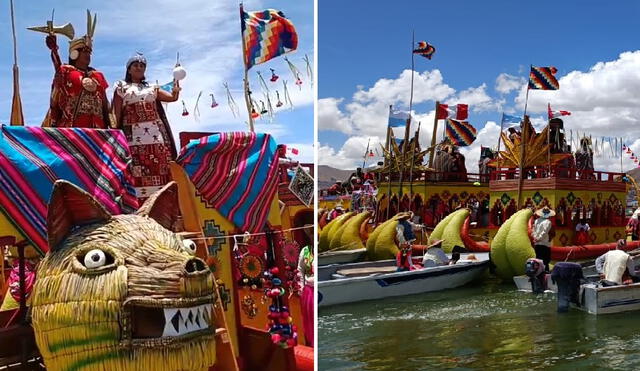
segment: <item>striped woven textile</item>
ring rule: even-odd
[[[277,188],[277,173],[278,169],[277,146],[275,140],[268,134],[248,132],[233,132],[229,133],[219,133],[193,140],[182,149],[177,161],[184,168],[197,190],[209,207],[213,207],[243,231],[260,232],[265,224],[271,204]]]
[[[558,70],[554,67],[537,67],[531,66],[530,77],[528,87],[529,89],[550,90],[559,90],[559,83],[554,75]]]
[[[245,67],[248,69],[255,65],[266,62],[271,59],[296,49],[298,42],[298,37],[293,23],[288,19],[284,15],[281,11],[270,9],[254,12],[245,12],[241,4],[240,10],[241,22],[241,27],[243,42]]]
[[[9,126],[1,125],[0,130],[0,209],[34,246],[42,255],[48,251],[46,221],[48,201],[55,181],[59,179],[65,179],[75,184],[91,194],[113,214],[129,213],[137,209],[137,201],[129,172],[127,167],[131,159],[125,136],[120,130],[104,130],[73,128],[52,128]]]
[[[465,121],[460,121],[452,119],[446,119],[446,135],[454,145],[461,146],[467,146],[473,143],[474,140],[476,139],[477,131],[472,125]]]

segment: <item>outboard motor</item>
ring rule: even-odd
[[[569,262],[561,262],[556,263],[551,274],[552,281],[557,284],[558,289],[557,294],[557,312],[567,312],[570,303],[579,304],[579,291],[583,276],[582,268],[580,264]]]
[[[546,289],[546,276],[544,273],[545,267],[544,263],[541,259],[531,258],[526,261],[525,268],[525,274],[529,277],[529,281],[531,284],[531,289],[534,294],[543,293]]]

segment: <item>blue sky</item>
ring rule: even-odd
[[[351,1],[321,0],[318,6],[318,71],[320,164],[342,164],[345,168],[359,162],[369,137],[373,142],[384,140],[387,106],[408,109],[411,57],[411,34],[414,29],[416,41],[424,40],[435,46],[436,52],[431,61],[416,55],[414,109],[418,120],[422,122],[421,141],[430,142],[435,98],[450,103],[469,103],[470,121],[480,131],[476,143],[462,152],[467,156],[467,168],[475,169],[480,145],[497,146],[498,120],[502,111],[518,115],[522,114],[526,81],[530,64],[557,67],[561,88],[555,92],[530,91],[529,111],[534,121],[542,125],[548,101],[554,109],[570,110],[573,114],[565,120],[565,128],[598,136],[625,136],[625,142],[632,144],[640,136],[638,98],[640,91],[640,55],[637,35],[640,24],[640,3],[633,1],[604,2],[600,1],[523,2],[517,1],[473,1],[421,2],[398,0],[392,3],[380,1]],[[606,166],[614,159],[602,154],[595,165]],[[631,146],[638,152],[639,141]]]
[[[181,131],[241,131],[247,129],[247,116],[242,91],[243,68],[241,50],[238,2],[201,0],[163,1],[122,0],[98,1],[47,0],[28,2],[14,0],[18,45],[21,93],[27,125],[40,125],[48,107],[53,68],[44,41],[46,35],[26,30],[27,26],[44,25],[55,6],[55,24],[71,22],[76,30],[76,37],[86,34],[86,8],[98,14],[92,66],[103,72],[112,86],[115,81],[124,78],[126,60],[137,51],[143,52],[148,60],[147,80],[164,83],[171,80],[177,51],[187,72],[181,96],[190,112],[189,116],[181,117],[182,107],[180,102],[170,104],[167,111],[174,135]],[[303,161],[313,161],[313,89],[305,72],[304,54],[313,62],[314,53],[313,0],[292,2],[281,0],[260,1],[250,0],[244,3],[245,11],[254,11],[272,8],[281,10],[296,26],[299,37],[298,51],[287,55],[304,77],[301,91],[293,84],[291,71],[282,57],[252,68],[249,76],[254,94],[260,92],[256,71],[261,71],[265,78],[270,77],[269,68],[274,68],[281,77],[277,84],[269,84],[274,105],[275,89],[283,96],[282,80],[286,78],[294,109],[280,109],[271,123],[267,119],[257,121],[256,131],[272,133],[278,142],[292,145],[300,150],[300,155],[293,158]],[[0,17],[0,45],[4,46],[0,58],[0,82],[5,88],[0,91],[0,123],[7,123],[10,113],[12,70],[11,28],[9,6],[6,1]],[[228,82],[242,116],[235,118],[228,107],[223,82]],[[68,40],[59,35],[60,54],[63,60],[67,59]],[[200,90],[204,93],[199,103],[200,119],[196,121],[193,110]],[[210,93],[214,94],[219,106],[212,110]]]

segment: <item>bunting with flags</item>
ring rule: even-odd
[[[465,121],[460,121],[452,119],[446,119],[446,135],[453,144],[459,146],[467,146],[473,143],[477,135],[477,131],[472,125]]]
[[[554,76],[557,71],[556,67],[537,67],[531,66],[528,89],[547,90],[559,90],[559,84],[558,80]]]
[[[254,12],[245,12],[241,4],[240,11],[245,67],[247,70],[253,66],[267,61],[278,56],[292,51],[297,48],[298,38],[296,30],[293,24],[281,11],[270,9]]]

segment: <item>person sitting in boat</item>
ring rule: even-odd
[[[418,229],[423,226],[416,224],[411,221],[414,215],[413,212],[407,212],[398,220],[398,224],[396,227],[396,240],[398,241],[399,251],[396,257],[396,260],[398,271],[405,271],[419,269],[420,267],[412,262],[412,244],[416,237],[414,233],[414,229]]]
[[[328,222],[333,220],[344,213],[345,211],[341,203],[338,203],[327,215],[327,220]]]
[[[635,263],[632,257],[622,249],[626,246],[626,242],[623,238],[617,241],[616,250],[611,250],[597,258],[595,262],[595,266],[598,273],[599,273],[604,285],[614,285],[629,284],[633,283],[632,277],[638,277],[635,268]]]
[[[585,245],[589,243],[590,242],[590,238],[588,232],[590,229],[590,227],[585,218],[581,218],[579,223],[576,226],[575,231],[576,229],[575,241],[576,245]]]
[[[549,273],[549,265],[551,258],[551,251],[550,247],[554,232],[552,223],[550,219],[556,213],[547,206],[545,206],[534,213],[539,217],[534,223],[532,236],[534,241],[534,247],[536,254],[536,258],[543,260],[545,267],[545,272]]]
[[[400,247],[396,257],[397,272],[412,271],[420,268],[413,263],[412,256],[412,248],[410,244],[404,244],[400,246]]]
[[[436,240],[429,245],[423,257],[423,261],[422,263],[424,268],[444,265],[449,265],[450,260],[446,254],[442,249],[442,242],[445,240]]]
[[[92,50],[92,39],[95,29],[96,21],[95,14],[92,21],[89,11],[87,11],[88,22],[86,35],[80,38],[71,41],[69,47],[69,64],[62,64],[58,51],[58,47],[55,34],[47,35],[46,44],[51,51],[51,56],[56,74],[52,84],[50,107],[42,126],[61,127],[74,127],[106,129],[111,126],[109,103],[106,94],[106,90],[109,86],[103,74],[94,68],[90,67]]]
[[[633,242],[640,239],[640,206],[639,208],[635,210],[628,222],[625,229],[627,234],[631,236]]]
[[[451,265],[455,265],[460,259],[460,252],[458,251],[453,251],[452,254],[452,256],[448,264]]]

